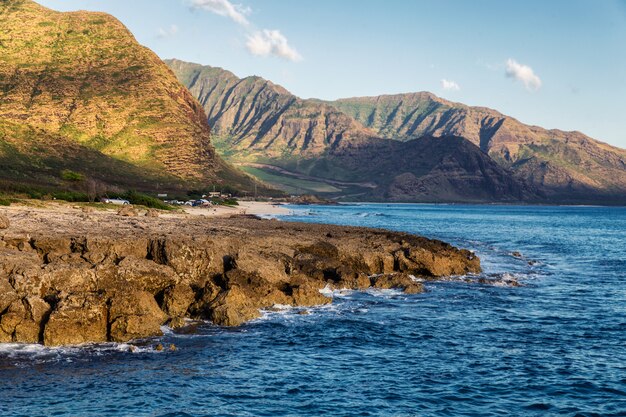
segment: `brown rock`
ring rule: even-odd
[[[124,283],[134,288],[147,291],[152,294],[156,294],[177,283],[179,278],[171,267],[158,264],[150,260],[138,258],[133,256],[127,256],[118,265],[117,274],[119,278],[115,281],[119,284]]]
[[[134,217],[138,216],[138,211],[133,207],[129,205],[124,206],[118,210],[117,214],[120,216],[129,217]]]
[[[0,214],[0,230],[7,229],[10,227],[10,223],[9,219],[5,214],[1,213]]]
[[[42,323],[42,321],[49,311],[50,307],[45,301],[37,297],[27,297],[20,300],[14,301],[0,319],[0,342],[39,343]]]
[[[92,207],[88,206],[83,206],[82,208],[82,212],[85,213],[92,213],[96,210]]]
[[[44,344],[48,346],[54,346],[86,343],[91,342],[107,342],[107,308],[105,295],[94,293],[86,293],[84,294],[70,295],[59,302],[51,313],[44,332]]]
[[[179,329],[183,327],[185,327],[186,323],[184,318],[179,316],[180,317],[175,317],[169,320],[167,324],[171,329]]]
[[[160,310],[156,301],[150,293],[143,291],[138,291],[122,292],[120,291],[111,296],[109,313],[110,335],[110,340],[118,342],[123,342],[138,338],[153,336],[162,334],[160,326],[165,323],[167,316]]]
[[[319,289],[313,285],[309,283],[305,283],[297,286],[292,289],[293,303],[297,306],[311,306],[327,304],[331,303],[332,299],[325,296],[320,293]]]
[[[216,299],[211,302],[210,307],[210,319],[216,324],[226,326],[237,326],[255,318],[260,317],[259,309],[254,307],[252,302],[239,287],[235,286],[227,290],[221,292]]]
[[[407,274],[401,273],[396,273],[394,274],[389,274],[372,277],[372,285],[374,288],[387,289],[401,289],[408,294],[414,294],[424,292],[423,285],[419,282],[417,282]]]
[[[195,300],[195,294],[191,287],[187,284],[180,283],[166,289],[163,295],[163,301],[161,305],[162,310],[171,317],[176,318],[185,317],[190,306]]]
[[[225,276],[227,289],[235,287],[241,290],[255,307],[260,308],[270,306],[276,304],[286,304],[290,303],[289,297],[274,284],[270,283],[265,277],[255,273],[249,273],[238,269],[226,272]]]
[[[150,208],[150,209],[147,210],[145,215],[148,217],[156,218],[160,216],[160,214],[158,210]]]
[[[168,321],[172,327],[183,326],[186,318],[209,319],[220,325],[235,326],[260,316],[259,309],[278,304],[309,306],[331,302],[318,291],[327,285],[360,289],[373,285],[379,288],[401,288],[408,292],[421,292],[422,286],[410,279],[409,273],[431,279],[443,274],[455,274],[480,271],[479,260],[470,252],[457,249],[444,243],[406,234],[351,227],[274,222],[246,218],[209,220],[199,217],[138,218],[125,222],[111,212],[97,212],[87,220],[63,211],[37,210],[14,216],[10,233],[0,234],[0,340],[15,342],[39,341],[48,344],[81,343],[91,341],[124,341],[161,334],[160,325]],[[371,280],[370,274],[383,270],[394,272]]]

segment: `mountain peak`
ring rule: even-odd
[[[20,149],[29,149],[24,144],[32,139],[31,148],[40,147],[53,155],[53,140],[73,150],[77,145],[93,158],[125,166],[132,172],[143,172],[145,178],[161,178],[151,186],[156,189],[158,182],[178,184],[219,181],[223,172],[243,183],[250,181],[243,175],[238,175],[217,156],[210,142],[210,130],[201,105],[178,81],[174,75],[152,51],[140,45],[121,22],[108,14],[95,12],[59,12],[47,9],[30,0],[0,1],[0,84],[0,157],[29,159],[29,155],[20,154]],[[64,168],[63,160],[55,161],[52,167],[46,159],[31,162],[47,167],[39,177],[28,181],[42,181],[52,184],[59,180],[59,171]],[[83,166],[72,165],[72,169],[86,171],[114,183],[121,172],[98,172],[93,169],[94,162],[84,161]],[[18,132],[34,132],[19,138]],[[14,149],[9,155],[1,149]]]
[[[433,201],[451,199],[470,201],[515,200],[541,200],[537,193],[547,196],[548,201],[623,201],[626,194],[626,178],[625,151],[603,144],[576,132],[565,132],[526,125],[495,110],[452,102],[425,91],[410,93],[348,98],[331,101],[298,98],[260,77],[241,79],[216,73],[205,79],[200,75],[191,85],[175,70],[180,78],[201,101],[219,139],[219,147],[237,163],[254,164],[257,174],[264,176],[278,172],[294,177],[323,182],[335,190],[360,188],[358,195],[383,198],[386,191],[396,199],[425,201],[427,194]],[[367,188],[371,184],[377,184],[376,192]],[[437,187],[444,187],[447,192],[439,193]],[[489,184],[500,184],[493,189]],[[473,190],[469,195],[463,189]]]

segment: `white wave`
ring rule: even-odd
[[[401,295],[404,295],[404,291],[402,289],[398,289],[394,288],[390,289],[368,288],[365,292],[370,295],[377,297],[387,297],[385,298],[393,297]]]
[[[319,290],[320,293],[325,296],[330,298],[341,297],[346,297],[352,295],[354,292],[354,290],[346,288],[337,289],[333,289],[330,285],[326,285],[325,287]]]

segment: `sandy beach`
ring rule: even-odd
[[[184,206],[184,211],[189,214],[211,217],[227,217],[231,215],[236,215],[245,214],[263,216],[286,215],[290,213],[290,210],[280,204],[268,202],[244,201],[240,201],[238,206],[213,206],[208,208],[198,207],[192,207]]]

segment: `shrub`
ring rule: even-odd
[[[63,170],[61,173],[61,178],[64,180],[74,182],[79,182],[84,180],[84,175],[80,173],[69,170]]]
[[[1,198],[0,199],[0,206],[9,206],[11,205],[11,201],[7,199]]]
[[[71,202],[88,202],[89,199],[86,193],[70,191],[57,191],[52,193],[52,197],[56,199]]]
[[[220,202],[220,204],[228,206],[237,206],[239,205],[237,201],[238,200],[232,199],[224,199],[224,200]]]
[[[156,198],[149,196],[145,194],[134,191],[128,191],[120,196],[127,200],[132,204],[138,205],[142,205],[147,207],[165,210],[170,210],[173,208],[162,201]]]

